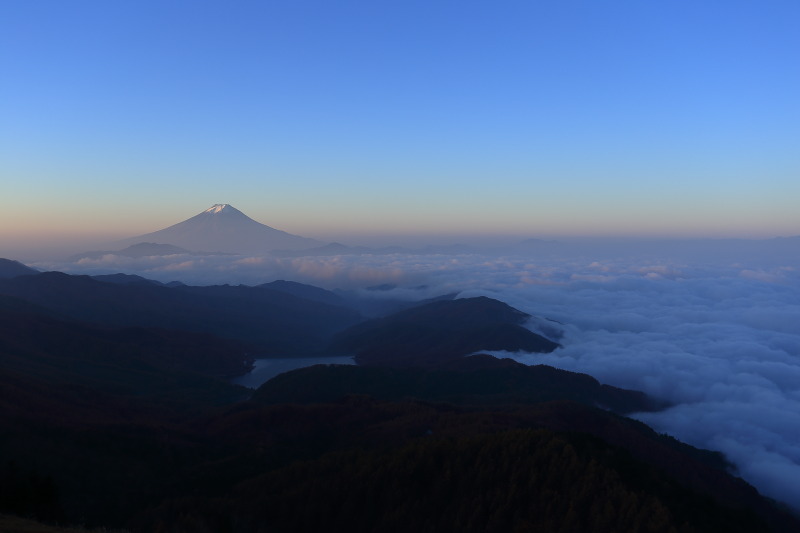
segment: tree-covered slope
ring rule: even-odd
[[[523,327],[529,315],[515,309],[502,302],[485,297],[478,297],[434,302],[395,313],[389,316],[364,322],[338,334],[333,344],[333,349],[341,352],[354,353],[359,364],[366,365],[400,366],[436,364],[464,355],[486,350],[549,352],[557,348],[558,344]]]

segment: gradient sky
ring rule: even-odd
[[[340,239],[357,234],[512,234],[526,237],[612,234],[770,237],[800,235],[800,2],[788,1],[437,1],[84,1],[8,0],[0,8],[0,248],[28,239],[136,235],[174,224],[219,202],[230,203],[262,223],[305,236]]]

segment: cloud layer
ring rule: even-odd
[[[722,451],[736,465],[739,475],[758,487],[762,493],[800,509],[800,289],[795,270],[780,270],[754,280],[746,270],[738,271],[674,272],[666,278],[659,269],[645,269],[606,270],[604,274],[573,273],[571,281],[561,285],[534,285],[500,290],[500,297],[527,311],[565,322],[564,348],[550,354],[518,354],[513,357],[527,364],[547,364],[564,369],[588,373],[608,384],[640,390],[674,403],[674,407],[659,413],[643,413],[635,416],[660,432],[666,432],[695,446]]]
[[[527,255],[349,255],[318,257],[170,256],[133,259],[111,255],[74,264],[37,265],[77,273],[129,272],[164,281],[177,279],[190,283],[261,283],[278,279],[289,279],[331,288],[357,288],[386,283],[398,284],[397,296],[421,298],[458,290],[463,296],[488,295],[532,314],[560,321],[564,326],[563,348],[549,354],[512,354],[526,364],[543,364],[591,374],[604,383],[641,390],[675,404],[663,412],[638,414],[637,418],[692,445],[722,451],[737,468],[737,473],[767,495],[800,509],[800,271],[795,260],[762,262],[726,255],[718,262],[668,258],[641,257],[634,254],[585,253],[559,258],[531,253]]]

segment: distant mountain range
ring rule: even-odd
[[[0,258],[0,279],[7,278],[12,278],[18,276],[38,273],[38,271],[17,261],[8,259]]]
[[[293,356],[326,353],[329,349],[336,353],[356,354],[360,364],[399,366],[436,364],[482,350],[551,352],[558,344],[521,326],[530,316],[500,302],[486,297],[458,299],[452,293],[414,304],[387,302],[385,310],[389,316],[364,322],[359,301],[352,294],[339,294],[308,285],[281,280],[253,287],[244,285],[190,286],[176,283],[167,285],[135,275],[117,274],[94,276],[73,276],[57,272],[45,272],[0,279],[0,293],[47,309],[56,316],[116,327],[149,327],[208,333],[245,343],[252,352],[265,355]],[[337,333],[340,338],[330,344]]]
[[[409,254],[413,255],[503,253],[552,257],[583,256],[590,253],[594,259],[643,254],[680,260],[715,260],[736,261],[743,257],[757,257],[761,263],[779,264],[796,259],[800,253],[800,236],[768,239],[642,239],[624,238],[568,239],[561,241],[532,238],[512,243],[484,245],[453,244],[416,247],[388,246],[373,247],[348,245],[337,242],[328,243],[288,233],[257,222],[229,204],[216,204],[188,219],[158,231],[132,237],[113,243],[119,248],[81,252],[69,258],[73,262],[83,259],[99,259],[108,254],[135,258],[181,254],[202,255],[229,254],[269,254],[284,257],[315,256]]]
[[[274,250],[298,250],[324,246],[324,242],[291,234],[257,222],[229,204],[215,204],[204,211],[182,222],[154,232],[121,240],[118,245],[127,246],[143,243],[167,244],[194,251],[237,253],[256,253]]]
[[[172,329],[211,334],[245,343],[253,353],[272,355],[297,355],[318,353],[324,350],[333,334],[361,321],[359,314],[354,310],[292,295],[284,290],[271,290],[267,288],[225,285],[202,287],[194,287],[177,284],[164,285],[138,276],[122,275],[98,276],[97,280],[87,276],[72,276],[58,272],[46,272],[0,280],[0,294],[21,299],[44,308],[61,317],[115,327],[140,327]]]

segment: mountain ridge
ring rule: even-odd
[[[24,275],[29,275],[38,273],[39,271],[28,266],[18,261],[4,258],[0,258],[0,279],[5,278],[11,278]]]
[[[323,246],[323,242],[282,231],[256,221],[229,204],[214,204],[209,208],[194,216],[160,230],[118,241],[118,245],[132,245],[143,242],[172,245],[191,250],[202,250],[210,252],[240,253],[263,252],[274,250],[298,250]]]
[[[399,366],[412,366],[438,364],[473,353],[493,350],[540,352],[548,353],[561,346],[557,343],[522,326],[531,316],[497,300],[482,296],[471,298],[437,300],[397,312],[388,316],[365,321],[337,334],[331,347],[332,351],[354,355],[358,365]]]

